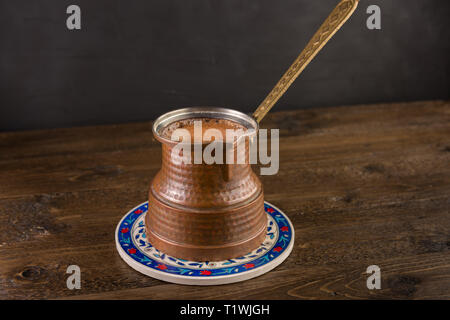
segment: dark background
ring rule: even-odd
[[[0,131],[150,120],[169,110],[185,106],[202,105],[227,106],[247,112],[253,111],[304,47],[312,35],[339,0],[135,0],[131,1],[105,0],[0,0]],[[449,0],[362,0],[354,15],[325,47],[278,103],[275,110],[352,104],[449,98]],[[82,30],[72,32],[66,28],[66,7],[74,3],[81,7]],[[382,14],[382,30],[367,30],[366,25],[366,8],[372,4],[380,5]]]

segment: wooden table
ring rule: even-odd
[[[170,284],[141,275],[123,262],[114,248],[114,231],[117,223],[128,210],[146,200],[149,182],[159,168],[161,159],[160,145],[152,138],[150,122],[104,126],[7,133],[0,133],[0,299],[82,298],[89,299],[337,299],[365,298],[450,299],[450,101],[430,101],[422,102],[353,106],[271,113],[261,127],[280,128],[280,169],[278,175],[262,177],[267,200],[285,211],[295,225],[296,239],[292,254],[283,264],[263,276],[240,283],[213,287],[199,287]],[[66,268],[73,264],[81,267],[81,290],[68,290],[66,286]],[[381,290],[367,290],[366,267],[377,264],[381,269]]]

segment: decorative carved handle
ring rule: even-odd
[[[269,94],[259,106],[254,113],[253,116],[259,124],[261,120],[285,92],[293,82],[323,47],[349,18],[355,10],[359,0],[342,0],[331,13],[311,39],[307,45]]]

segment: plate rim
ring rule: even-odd
[[[283,262],[292,253],[295,237],[295,230],[289,218],[284,212],[274,205],[266,201],[263,203],[275,209],[285,217],[291,230],[292,235],[291,240],[285,250],[273,260],[267,263],[258,268],[253,269],[234,274],[222,275],[211,277],[189,276],[176,274],[172,274],[147,267],[131,258],[125,251],[120,244],[118,237],[119,229],[124,219],[132,212],[146,204],[148,205],[148,201],[144,201],[127,212],[119,221],[115,229],[115,236],[116,248],[121,258],[131,267],[138,272],[156,279],[172,283],[190,285],[216,285],[234,283],[255,278],[275,268]]]

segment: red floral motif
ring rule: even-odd
[[[245,264],[244,267],[245,268],[247,269],[252,268],[255,266],[253,263],[247,263],[249,264]]]
[[[127,228],[122,228],[121,231],[121,233],[125,233],[129,232],[129,229]]]
[[[270,208],[267,208],[267,210],[270,214],[271,213],[275,212],[274,209]]]
[[[137,210],[133,213],[137,214],[141,214],[143,211],[140,209]]]
[[[285,232],[289,231],[289,228],[287,226],[283,226],[281,229],[281,231]]]
[[[282,249],[282,247],[278,246],[279,247],[275,247],[273,250],[273,251],[278,252],[280,252]]]
[[[132,248],[128,249],[128,252],[131,254],[135,254],[136,253],[136,249],[135,248]]]
[[[167,266],[162,264],[160,264],[156,267],[161,270],[166,270],[167,268]]]
[[[211,275],[211,271],[207,270],[201,270],[200,273],[202,275]]]

